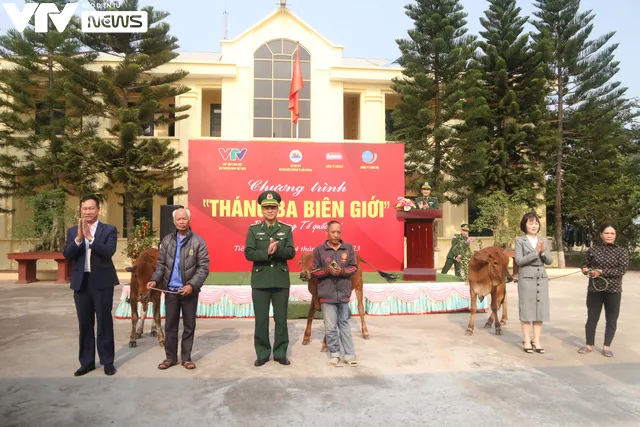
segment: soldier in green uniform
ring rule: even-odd
[[[438,209],[439,207],[438,199],[431,196],[431,192],[432,188],[428,182],[427,182],[421,186],[421,190],[422,196],[415,199],[416,206],[420,209]]]
[[[471,250],[467,241],[469,233],[469,228],[468,224],[461,224],[461,233],[453,235],[451,248],[447,255],[447,260],[442,270],[442,274],[447,274],[452,265],[454,266],[456,276],[461,277],[461,260],[464,255]]]
[[[273,359],[283,365],[289,365],[290,361],[286,358],[289,341],[287,323],[287,315],[290,283],[289,270],[287,262],[295,257],[295,250],[293,242],[292,230],[290,226],[277,221],[278,209],[281,199],[280,195],[273,191],[267,191],[260,194],[258,198],[258,203],[261,207],[264,221],[250,226],[246,237],[245,252],[246,259],[253,262],[251,273],[252,296],[255,318],[254,344],[257,356],[254,366],[262,366],[268,361],[271,355],[271,348],[269,338],[269,307],[273,304],[273,315],[275,323],[275,337],[273,349]]]

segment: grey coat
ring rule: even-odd
[[[537,237],[544,242],[544,251],[539,255],[526,236],[517,237],[515,244],[515,261],[518,266],[518,282],[519,316],[521,321],[546,321],[550,320],[549,309],[549,294],[548,277],[544,265],[550,265],[552,262],[552,257],[547,239],[542,236]]]
[[[179,270],[181,275],[183,285],[190,284],[193,288],[194,292],[199,292],[209,274],[209,263],[208,248],[205,242],[201,237],[189,230],[181,249]],[[163,282],[163,286],[164,290],[170,281],[175,261],[175,257],[177,244],[176,237],[175,232],[168,235],[162,240],[158,258],[158,264],[150,280],[158,283]]]

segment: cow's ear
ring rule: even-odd
[[[486,256],[482,255],[477,255],[476,253],[475,258],[476,262],[480,263],[481,264],[486,264],[490,261],[489,260]]]

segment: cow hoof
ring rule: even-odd
[[[137,345],[136,341],[130,341],[129,343],[129,347],[132,348],[136,348],[137,346]]]
[[[164,348],[165,344],[165,343],[164,341],[160,341],[159,344],[160,347]]]
[[[302,345],[308,345],[310,343],[310,339],[308,338],[304,338],[302,342]]]
[[[136,338],[142,338],[142,334],[143,335],[141,332],[137,332],[136,334]]]
[[[369,334],[363,334],[363,339],[367,340],[371,339],[370,338]]]
[[[157,335],[157,331],[153,330],[155,331],[151,331],[150,334],[151,337],[156,337]]]
[[[487,329],[492,327],[494,325],[490,322],[486,322],[488,323],[485,323],[484,328]]]
[[[326,347],[322,347],[324,348],[321,348],[321,352],[326,353],[327,352],[327,348]]]
[[[496,335],[503,335],[502,330],[498,328],[497,330],[496,328]]]
[[[500,321],[501,325],[505,325],[507,324],[507,320],[505,319],[504,319]]]
[[[471,329],[467,329],[465,333],[465,335],[469,336],[473,335],[474,331]]]

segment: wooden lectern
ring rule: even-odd
[[[435,220],[442,217],[442,209],[436,209],[425,210],[419,209],[413,209],[409,211],[399,210],[395,211],[397,219],[405,222],[406,227],[407,249],[407,266],[403,271],[403,280],[408,281],[436,281],[436,272],[434,264],[434,252],[433,229]]]

